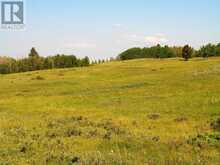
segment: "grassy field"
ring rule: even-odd
[[[169,165],[176,164],[199,164],[218,165],[220,161],[220,135],[217,120],[220,116],[220,58],[200,59],[196,58],[187,62],[178,59],[160,60],[147,59],[107,63],[86,68],[76,68],[22,73],[18,74],[0,75],[0,165],[69,165],[73,164],[88,165],[120,165],[165,164]]]

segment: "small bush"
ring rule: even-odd
[[[119,124],[112,122],[114,121],[108,120],[103,122],[102,122],[98,124],[98,127],[101,128],[105,129],[108,133],[107,134],[123,135],[125,135],[127,133],[125,129]]]
[[[62,72],[58,73],[58,76],[64,76],[64,73],[60,73]]]
[[[151,114],[147,116],[149,117],[148,118],[152,120],[156,120],[160,118],[160,114]]]
[[[73,128],[68,128],[65,133],[66,136],[68,137],[77,136],[81,136],[82,132],[79,128],[71,127]]]
[[[31,80],[45,80],[45,78],[40,76],[36,76],[36,77]]]
[[[219,144],[220,146],[220,133],[207,133],[205,134],[200,134],[195,137],[188,140],[188,144],[195,145],[201,148],[203,148],[203,146],[210,145],[208,146],[220,147]]]
[[[220,118],[217,119],[217,120],[211,123],[211,127],[216,131],[220,131]]]
[[[152,141],[156,142],[160,141],[160,137],[158,136],[156,136],[152,138]]]
[[[27,148],[25,147],[27,146],[23,146],[20,148],[20,152],[25,153],[26,153]]]
[[[188,120],[186,117],[179,117],[174,120],[176,122],[184,122]]]

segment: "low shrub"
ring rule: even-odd
[[[211,123],[211,127],[216,131],[220,131],[220,118],[218,118],[218,119],[214,121]]]
[[[185,117],[179,117],[174,120],[176,122],[183,122],[189,120]]]
[[[45,78],[40,76],[36,76],[36,77],[31,80],[45,80]]]
[[[160,114],[150,114],[149,113],[148,118],[152,120],[156,120],[160,118]]]
[[[220,147],[220,133],[218,132],[214,133],[210,133],[200,134],[193,138],[190,138],[187,142],[188,144],[195,145],[201,148],[203,148],[203,146],[209,146]]]

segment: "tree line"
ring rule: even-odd
[[[193,57],[204,57],[220,56],[220,43],[218,44],[208,44],[204,46],[203,46],[198,50],[195,49],[188,45],[186,45],[183,47],[175,47],[177,46],[172,47],[166,46],[162,46],[159,44],[155,46],[142,48],[137,47],[129,49],[125,51],[118,55],[118,59],[122,60],[126,60],[142,58],[167,58],[178,57],[182,57],[186,60]]]
[[[82,59],[80,59],[73,55],[58,55],[46,57],[41,57],[38,53],[35,48],[32,48],[27,58],[20,59],[16,59],[8,57],[0,57],[0,74],[16,73],[21,72],[33,71],[40,70],[57,68],[61,68],[80,67],[88,66],[90,65],[90,61],[88,57],[86,57]]]
[[[82,59],[80,59],[73,55],[61,55],[59,54],[54,56],[44,57],[39,55],[35,48],[32,48],[27,58],[16,59],[9,57],[0,57],[0,74],[16,73],[23,72],[41,70],[59,68],[82,67],[92,65],[118,60],[126,60],[142,58],[163,58],[182,57],[186,60],[193,57],[202,57],[206,58],[216,56],[220,56],[220,44],[208,44],[204,46],[197,50],[187,44],[183,47],[179,46],[168,47],[170,46],[162,46],[159,44],[155,46],[142,48],[135,47],[127,50],[118,55],[116,58],[111,58],[108,60],[100,60],[91,62],[87,56]]]

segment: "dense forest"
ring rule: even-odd
[[[204,46],[202,46],[199,50],[195,50],[195,49],[187,45],[183,47],[176,47],[162,46],[158,44],[158,45],[150,47],[140,48],[137,47],[129,49],[119,54],[118,59],[123,60],[135,59],[140,58],[167,58],[178,57],[182,57],[186,59],[186,57],[184,54],[184,52],[188,51],[189,57],[187,55],[187,58],[196,57],[205,57],[220,56],[220,43],[216,45],[212,44],[208,44]],[[184,48],[188,49],[189,50],[184,50]]]
[[[36,48],[32,48],[27,58],[19,59],[17,60],[13,58],[9,57],[0,57],[0,74],[16,73],[21,72],[32,71],[48,69],[59,68],[60,68],[81,67],[90,65],[90,61],[88,57],[86,57],[82,59],[80,59],[73,55],[58,55],[46,57],[41,57],[35,49]]]

